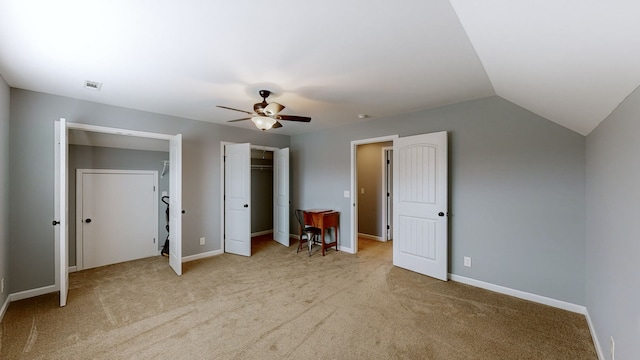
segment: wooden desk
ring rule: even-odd
[[[321,239],[322,255],[325,256],[325,249],[334,246],[338,252],[339,222],[340,212],[331,210],[321,209],[304,210],[305,218],[305,223],[309,223],[321,230]],[[325,241],[325,230],[330,229],[330,228],[334,229],[335,238],[333,242],[327,243]],[[312,242],[309,242],[309,251],[311,251]]]

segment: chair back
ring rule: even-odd
[[[303,210],[299,209],[298,208],[295,212],[296,219],[297,219],[301,229],[303,229],[305,228],[304,215],[305,215]]]

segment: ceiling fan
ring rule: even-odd
[[[279,114],[286,106],[273,102],[267,104],[266,99],[272,93],[268,90],[260,90],[259,95],[263,98],[262,102],[254,104],[253,108],[254,112],[247,111],[218,105],[217,107],[230,110],[242,112],[252,116],[249,117],[227,121],[230,122],[234,122],[246,120],[251,120],[260,129],[264,131],[269,129],[282,127],[282,124],[278,120],[305,122],[310,122],[312,118],[292,115],[283,115]]]

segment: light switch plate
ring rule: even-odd
[[[344,191],[344,196],[345,198],[349,198],[350,196],[350,191]]]

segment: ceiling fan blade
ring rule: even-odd
[[[280,123],[280,122],[276,122],[272,127],[273,128],[279,128],[284,126]]]
[[[235,122],[247,120],[252,119],[250,118],[239,118],[241,119],[237,119],[226,121],[229,122]]]
[[[273,116],[277,114],[285,108],[285,106],[278,103],[272,102],[267,105],[264,109],[264,113],[268,116]]]
[[[291,115],[277,115],[274,117],[278,120],[298,121],[301,122],[310,122],[312,118],[308,117],[299,116]]]
[[[253,115],[253,113],[248,111],[242,110],[237,109],[224,106],[215,106],[217,107],[230,110],[237,111],[245,113],[252,115]]]

